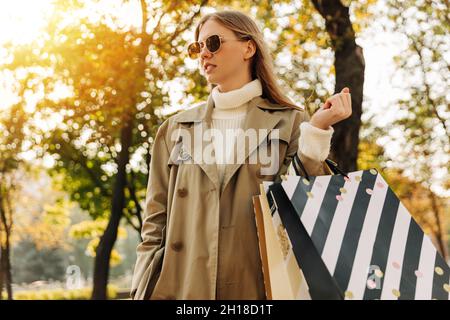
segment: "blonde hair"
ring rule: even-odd
[[[273,61],[262,33],[252,18],[239,11],[228,10],[211,13],[203,16],[197,25],[195,31],[195,40],[198,41],[199,32],[203,24],[210,19],[216,21],[232,31],[238,39],[247,40],[252,40],[256,46],[256,52],[252,58],[251,75],[253,80],[257,78],[261,81],[263,91],[262,96],[272,103],[290,107],[299,110],[304,110],[297,106],[285,95],[280,87],[277,83],[277,78],[273,70]]]

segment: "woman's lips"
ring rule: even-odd
[[[206,73],[209,73],[217,67],[214,65],[208,65],[205,69]]]

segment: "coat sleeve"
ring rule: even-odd
[[[295,111],[295,118],[291,138],[284,163],[287,167],[284,174],[305,176],[305,173],[302,167],[302,164],[309,176],[331,175],[332,171],[328,166],[325,161],[320,161],[303,154],[299,146],[299,140],[301,133],[300,128],[300,124],[306,121],[309,121],[310,117],[307,111]]]
[[[150,281],[154,281],[155,276],[159,271],[164,253],[168,195],[169,173],[168,161],[169,159],[169,152],[166,140],[166,135],[168,124],[168,119],[158,130],[153,145],[151,155],[150,169],[143,215],[141,233],[142,241],[136,248],[137,258],[133,275],[131,290],[130,295],[133,299],[144,299]],[[136,295],[137,290],[139,294]]]

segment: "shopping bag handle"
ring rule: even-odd
[[[337,163],[330,159],[325,159],[325,162],[331,170],[335,175],[340,174],[348,178],[348,176],[343,170],[339,168]],[[294,168],[296,167],[295,164],[299,166],[305,175],[305,177],[309,182],[309,175],[306,170],[303,164],[298,155],[299,154],[295,154],[293,159],[294,163]],[[297,174],[299,174],[298,171]]]
[[[348,178],[348,175],[343,170],[338,167],[337,163],[330,159],[326,159],[325,161],[330,168],[334,173],[335,174],[340,174]]]

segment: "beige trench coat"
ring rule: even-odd
[[[299,124],[310,119],[306,112],[270,103],[261,97],[251,99],[244,129],[279,129],[279,136],[273,138],[270,131],[253,147],[245,148],[246,163],[230,165],[225,174],[223,185],[219,186],[216,164],[196,163],[197,155],[192,142],[173,138],[174,131],[181,128],[193,134],[195,125],[211,128],[211,114],[214,104],[210,94],[207,101],[201,105],[172,116],[161,125],[154,140],[142,230],[143,241],[137,246],[137,259],[132,282],[131,295],[134,299],[265,299],[265,293],[255,220],[251,196],[259,194],[259,185],[264,180],[274,180],[286,173],[289,165],[297,151],[300,132]],[[272,139],[278,139],[279,167],[277,174],[263,176],[260,172],[261,164],[248,161],[248,156],[266,141],[266,148],[276,145]],[[319,162],[300,154],[300,158],[309,175],[332,174],[325,162]],[[185,151],[194,164],[177,163],[170,155],[173,149],[185,145]]]

